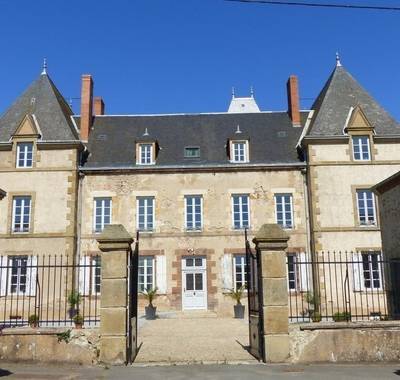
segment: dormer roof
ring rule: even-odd
[[[253,91],[251,89],[251,96],[249,97],[236,97],[234,93],[232,94],[232,98],[228,109],[228,113],[256,113],[260,112],[260,110],[257,104],[253,94]]]
[[[8,142],[24,122],[28,120],[40,133],[42,141],[78,141],[79,137],[71,117],[73,112],[48,75],[44,71],[16,100],[11,106],[0,118],[0,142]]]
[[[335,68],[312,107],[314,114],[306,136],[312,137],[335,136],[343,136],[344,129],[351,109],[361,109],[369,123],[377,135],[396,135],[400,134],[400,126],[389,113],[378,104],[371,96],[352,76],[343,66],[339,64]]]

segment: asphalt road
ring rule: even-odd
[[[283,380],[290,379],[347,380],[358,379],[369,380],[400,379],[400,364],[374,365],[338,365],[262,365],[258,364],[224,365],[149,366],[115,367],[110,368],[96,367],[79,367],[55,365],[47,366],[36,364],[0,363],[0,378],[5,379],[32,379],[39,380],[56,379],[60,380],[85,379],[108,379],[119,380],[129,379],[152,380],[158,379],[179,380],[187,379],[194,380],[213,380],[217,379],[228,380],[245,380],[272,379]]]

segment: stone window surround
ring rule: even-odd
[[[376,230],[380,225],[379,210],[379,206],[377,201],[376,196],[372,191],[371,189],[374,185],[368,185],[363,184],[365,185],[353,185],[351,186],[351,190],[353,201],[353,205],[354,225],[355,227],[360,228],[367,230],[372,229]],[[370,190],[373,196],[375,209],[375,219],[376,223],[372,225],[360,225],[359,218],[358,204],[357,197],[357,191],[359,190]]]
[[[139,165],[145,165],[143,166],[150,165],[155,165],[156,163],[156,142],[152,141],[154,142],[149,141],[149,142],[144,141],[140,141],[136,143],[136,164]],[[151,147],[151,162],[149,163],[142,163],[141,160],[141,149],[142,145],[150,145]]]
[[[10,236],[21,235],[25,236],[33,234],[34,230],[35,202],[36,204],[36,192],[31,192],[12,192],[8,193],[9,199],[8,208],[8,212],[9,218],[8,216],[7,230]],[[13,220],[13,205],[14,197],[18,196],[31,196],[30,215],[30,224],[28,232],[12,232]]]
[[[36,168],[36,166],[38,159],[37,138],[28,137],[24,137],[14,136],[12,139],[12,153],[13,167],[18,171],[28,170],[28,171]],[[32,166],[28,167],[18,167],[17,162],[17,145],[20,143],[31,143],[33,144],[32,155]]]
[[[381,260],[383,260],[383,252],[382,247],[374,247],[370,246],[368,247],[357,247],[355,248],[355,252],[359,253],[360,255],[369,253],[369,252],[373,253],[380,252]],[[380,271],[380,275],[381,287],[379,288],[365,288],[362,290],[353,290],[353,292],[370,292],[374,294],[385,294],[386,292],[387,291],[382,288],[382,281],[384,281],[384,278],[382,278],[382,274]],[[382,269],[379,270],[382,271]]]
[[[348,140],[348,145],[349,147],[348,152],[350,161],[357,164],[370,164],[374,162],[377,151],[374,144],[373,132],[371,129],[361,130],[351,130],[351,128],[348,132],[349,139]],[[369,141],[369,151],[370,155],[369,160],[358,160],[354,159],[353,137],[357,137],[355,136],[363,136],[368,137]]]

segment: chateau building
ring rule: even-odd
[[[299,110],[298,79],[292,75],[287,82],[288,110],[283,112],[260,111],[253,94],[248,97],[232,97],[228,112],[191,114],[147,115],[107,115],[102,98],[94,97],[92,77],[88,74],[82,77],[81,115],[74,114],[45,71],[0,118],[0,183],[3,199],[0,203],[0,254],[11,266],[27,262],[41,255],[64,254],[74,260],[99,266],[100,258],[96,238],[107,224],[122,224],[133,235],[140,231],[139,290],[158,287],[160,309],[190,310],[199,309],[230,313],[232,302],[226,293],[244,285],[246,273],[244,230],[248,230],[249,240],[264,223],[278,223],[289,233],[288,266],[290,291],[307,291],[310,285],[307,273],[297,273],[293,264],[297,261],[312,261],[317,251],[325,250],[353,250],[373,262],[375,255],[382,254],[377,206],[371,186],[400,170],[400,125],[359,85],[338,60],[333,72],[310,110]],[[23,283],[30,284],[23,272],[1,278],[0,296],[6,296]],[[100,291],[100,273],[88,266],[86,276],[91,278],[91,285],[79,290],[82,295]],[[29,296],[30,286],[24,286],[24,293]]]

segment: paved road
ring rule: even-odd
[[[87,379],[107,379],[120,380],[129,379],[152,380],[181,380],[185,379],[196,380],[262,380],[274,379],[281,380],[305,379],[316,380],[371,380],[400,379],[400,364],[382,365],[317,365],[307,366],[297,365],[277,366],[253,364],[249,365],[189,365],[185,366],[115,367],[108,369],[96,367],[48,366],[0,363],[0,377],[7,379],[27,379],[42,380],[53,379],[64,380]]]

